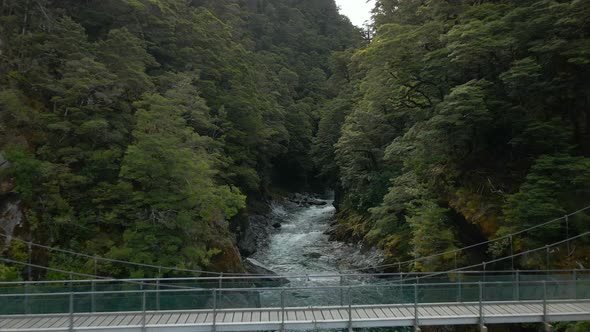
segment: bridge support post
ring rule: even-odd
[[[575,268],[572,273],[573,287],[573,298],[576,299],[577,299],[577,272]]]
[[[520,271],[518,270],[516,270],[515,278],[516,280],[516,301],[520,301]]]
[[[70,292],[69,297],[69,330],[70,332],[74,331],[74,296],[73,292]]]
[[[96,289],[95,282],[93,279],[91,282],[91,311],[93,314],[96,310],[96,304],[95,297]]]
[[[160,281],[159,276],[156,280],[156,310],[159,311],[160,309]]]
[[[401,264],[400,266],[399,283],[399,301],[403,302],[404,298],[403,288],[404,276],[403,272],[401,272]]]
[[[217,291],[215,288],[213,291],[213,324],[211,327],[211,331],[213,332],[217,331]]]
[[[418,285],[417,283],[419,279],[417,279],[415,284],[414,285],[414,328],[415,332],[420,332],[421,330],[419,326],[419,318],[418,299]]]
[[[457,280],[457,302],[461,303],[462,302],[462,282],[463,274],[457,272],[456,276]]]
[[[146,314],[147,316],[146,309],[146,292],[147,291],[143,290],[142,295],[142,311],[141,326],[141,330],[142,332],[146,332],[147,319]]]
[[[514,259],[514,251],[513,238],[511,234],[509,238],[510,244],[510,248],[511,266],[512,270],[516,269],[515,268]]]
[[[25,281],[24,288],[24,312],[22,312],[26,315],[30,314],[29,297],[28,285],[30,285],[26,282]]]
[[[217,290],[213,290],[213,317],[212,328],[212,332],[216,332],[216,328],[217,308]]]
[[[484,298],[483,285],[481,281],[479,283],[479,320],[480,332],[487,332],[488,329],[485,325],[484,313],[483,302]]]
[[[348,287],[348,319],[349,317],[348,326],[348,330],[349,332],[353,332],[352,321],[352,298],[351,287]]]
[[[343,281],[343,277],[341,274],[339,279],[340,291],[340,305],[343,306],[344,304],[344,296]]]
[[[551,325],[549,324],[548,319],[547,295],[547,282],[545,279],[543,282],[543,310],[544,330],[546,332],[550,332],[553,330]]]
[[[286,331],[285,326],[285,310],[284,293],[284,289],[282,289],[281,292],[280,297],[281,295],[280,301],[281,299],[281,332],[285,332]]]

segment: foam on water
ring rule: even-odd
[[[328,274],[333,275],[349,269],[375,264],[375,257],[370,257],[356,246],[336,241],[330,241],[328,231],[336,213],[332,200],[324,200],[327,205],[319,206],[300,206],[275,204],[271,205],[271,215],[282,226],[276,233],[272,234],[266,246],[260,248],[253,258],[277,273],[304,276],[296,278],[288,278],[290,282],[286,287],[310,286],[331,286],[338,285],[342,280],[339,276],[321,277]],[[285,292],[284,297],[285,305],[290,306],[325,305],[342,305],[346,295],[341,290],[332,288],[319,289],[319,288],[305,290],[297,289]],[[268,291],[261,294],[261,302],[270,305],[279,305],[280,301],[279,293],[275,291]],[[355,277],[347,277],[349,281]],[[362,283],[365,281],[357,280]]]
[[[280,274],[314,275],[321,274],[335,274],[351,268],[369,265],[368,258],[357,246],[335,241],[330,241],[327,233],[335,215],[336,211],[332,200],[323,200],[327,205],[298,206],[274,203],[271,207],[271,215],[283,226],[275,234],[271,235],[267,245],[259,249],[253,257],[270,269]],[[334,283],[326,278],[316,278],[314,282]]]

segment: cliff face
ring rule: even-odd
[[[17,194],[12,192],[14,185],[13,181],[9,178],[4,181],[0,182],[0,227],[3,233],[9,236],[13,234],[15,228],[23,222],[23,216],[21,208],[21,201]],[[11,165],[0,153],[0,170],[6,169]],[[9,245],[9,239],[5,237],[4,245]]]
[[[17,194],[12,193],[0,194],[0,227],[3,233],[9,236],[13,234],[15,228],[21,224],[23,220],[23,216],[20,204],[20,200]],[[6,238],[4,242],[5,245],[8,245],[10,239]]]

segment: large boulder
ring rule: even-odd
[[[252,275],[256,275],[265,276],[258,279],[252,279],[254,283],[260,286],[278,286],[283,285],[289,282],[286,278],[280,276],[276,273],[268,268],[258,261],[252,258],[246,258],[244,261],[244,266],[247,272],[251,273]]]
[[[261,275],[265,276],[272,275],[277,275],[275,272],[269,269],[263,265],[263,264],[256,260],[252,258],[246,258],[244,261],[244,265],[247,271],[248,272],[255,275]]]
[[[247,224],[246,222],[238,236],[238,246],[242,255],[247,257],[253,255],[262,245],[266,241],[267,241],[271,233],[274,229],[273,224],[277,221],[273,221],[270,216],[253,215],[248,217]]]

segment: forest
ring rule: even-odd
[[[355,28],[330,0],[5,0],[0,3],[0,206],[17,205],[17,226],[2,215],[3,258],[64,270],[120,277],[176,276],[178,272],[92,263],[93,256],[154,265],[228,272],[244,272],[235,241],[253,213],[263,212],[269,200],[288,192],[333,190],[338,211],[336,238],[382,250],[386,264],[424,256],[492,239],[548,221],[590,205],[590,1],[581,0],[377,0],[371,25]],[[514,240],[515,251],[537,247],[565,239],[563,224]],[[60,273],[5,263],[0,265],[0,280],[64,278]],[[570,252],[562,253],[552,268],[589,267],[590,245],[587,239]],[[463,265],[506,254],[507,243],[458,258]],[[85,260],[48,250],[30,250],[24,242],[9,241],[11,236],[88,255]],[[442,256],[410,268],[417,271],[442,270],[457,263],[457,257]],[[570,217],[567,232],[571,236],[588,231],[589,212]],[[544,263],[532,258],[518,262],[520,268],[544,267]]]
[[[304,186],[312,181],[314,163],[309,153],[321,107],[337,87],[329,85],[332,52],[356,47],[363,42],[360,32],[339,14],[334,1],[310,1],[128,0],[90,1],[8,0],[0,6],[0,46],[0,146],[5,163],[0,178],[4,195],[18,194],[23,217],[14,234],[33,242],[103,257],[157,265],[232,271],[243,270],[229,227],[250,209],[257,209],[274,187]],[[85,261],[45,250],[27,251],[27,246],[16,243],[5,250],[7,257],[80,272],[93,272],[91,260]],[[101,274],[122,277],[153,276],[155,272],[101,265],[98,269]],[[21,265],[2,268],[2,278],[11,278],[25,271]],[[43,278],[64,278],[50,273]]]
[[[371,43],[345,57],[347,70],[334,72],[333,80],[339,79],[347,88],[323,108],[314,148],[322,166],[322,172],[340,192],[341,235],[381,248],[389,255],[391,262],[448,251],[529,228],[587,206],[590,198],[590,47],[590,3],[585,1],[389,1],[378,1],[374,13],[375,36]],[[571,235],[586,232],[590,218],[586,212],[572,217],[569,223],[554,224],[490,248],[477,248],[480,252],[458,258],[448,255],[414,265],[415,270],[450,269],[458,263],[471,264],[508,254],[510,245],[521,251],[554,243]],[[588,266],[587,238],[576,251],[556,254],[552,268]],[[520,268],[537,268],[547,266],[543,259],[525,256],[518,264]]]

